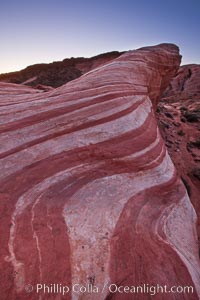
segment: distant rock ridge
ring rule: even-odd
[[[65,59],[62,61],[58,61],[51,63],[46,63],[32,65],[20,71],[12,72],[10,73],[0,74],[0,81],[8,82],[12,83],[21,84],[25,84],[33,87],[40,88],[43,86],[57,87],[62,85],[81,76],[83,74],[121,55],[123,52],[114,51],[95,56],[90,58],[86,58],[82,57]]]
[[[21,85],[6,83],[0,83],[1,124],[0,129],[1,160],[0,189],[1,230],[0,265],[2,277],[0,283],[1,295],[3,299],[35,300],[39,295],[42,299],[133,300],[133,294],[110,293],[108,287],[111,283],[117,286],[139,286],[143,284],[166,286],[193,286],[193,293],[170,293],[159,293],[153,296],[156,300],[197,300],[200,296],[200,272],[196,228],[196,214],[184,185],[181,180],[167,151],[159,130],[155,112],[159,98],[178,71],[181,59],[178,47],[172,44],[163,44],[127,52],[103,65],[91,70],[80,77],[60,87],[46,92]],[[35,287],[36,283],[57,283],[72,287],[74,284],[98,286],[100,292],[94,295],[87,291],[83,294],[71,291],[63,297],[61,295],[28,293],[23,290],[28,283]],[[147,300],[151,297],[148,293],[134,294],[134,299]]]

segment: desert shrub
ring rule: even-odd
[[[173,119],[173,115],[169,112],[166,112],[164,113],[166,117]]]
[[[194,112],[186,112],[184,115],[184,116],[188,122],[198,122],[199,118],[200,118],[200,114],[198,112],[192,111]]]
[[[199,139],[193,142],[191,142],[192,145],[197,148],[200,149],[200,137]]]
[[[186,134],[182,131],[184,130],[179,130],[177,133],[178,135],[183,136]]]
[[[193,176],[199,180],[200,180],[200,168],[194,168],[191,173],[192,173]]]

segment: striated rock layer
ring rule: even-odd
[[[156,105],[160,94],[164,90],[179,67],[180,57],[176,46],[169,43],[127,52],[116,59],[55,90],[44,93],[40,91],[21,86],[1,84],[1,134],[0,138],[1,152],[1,192],[1,257],[1,299],[133,299],[133,294],[109,293],[108,285],[136,286],[141,284],[175,286],[193,286],[193,293],[171,294],[164,293],[155,295],[154,299],[198,299],[200,272],[197,249],[196,216],[185,189],[167,152],[159,131],[153,109]],[[70,291],[64,297],[60,294],[28,293],[23,290],[28,283],[34,286],[38,283],[49,284],[57,283],[72,287],[75,284],[97,286],[100,292],[95,294],[89,292],[79,293]],[[134,299],[151,299],[150,295],[146,293],[134,294]]]

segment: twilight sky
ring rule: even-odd
[[[53,0],[36,0],[32,1],[24,0],[8,0],[0,2],[0,26],[1,30],[0,45],[0,73],[8,72],[18,70],[32,64],[44,62],[50,62],[74,56],[75,57],[81,56],[88,57],[105,52],[116,50],[120,51],[134,49],[145,46],[166,42],[176,43],[180,48],[182,56],[183,54],[182,64],[195,63],[200,63],[200,0],[120,0]]]

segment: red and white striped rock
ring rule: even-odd
[[[177,47],[169,43],[128,52],[108,63],[59,88],[46,93],[21,86],[0,84],[1,116],[0,156],[1,160],[1,258],[0,265],[2,269],[1,290],[3,299],[112,299],[132,299],[132,294],[119,294],[109,295],[108,288],[94,295],[88,292],[83,294],[69,293],[63,297],[59,294],[27,294],[24,290],[25,285],[41,283],[49,284],[56,283],[70,286],[77,283],[83,285],[92,284],[101,290],[110,284],[137,285],[143,283],[173,286],[194,286],[194,294],[171,294],[171,299],[198,299],[200,272],[197,249],[196,224],[196,216],[185,189],[177,175],[159,132],[153,110],[160,94],[166,87],[178,69],[180,58]],[[169,294],[156,294],[154,299],[169,299]],[[134,295],[134,299],[150,299],[148,294]]]

